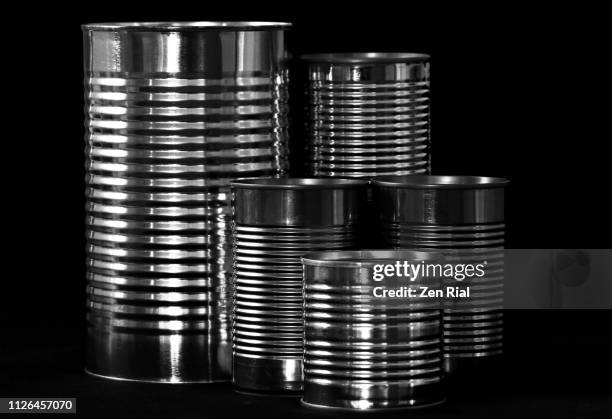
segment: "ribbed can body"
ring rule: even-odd
[[[430,149],[429,57],[421,54],[379,53],[350,54],[321,54],[304,56],[308,69],[308,78],[306,90],[307,102],[307,128],[306,151],[308,158],[308,171],[311,176],[367,178],[383,175],[400,175],[430,172]]]
[[[302,390],[303,320],[302,275],[301,256],[309,252],[332,249],[352,249],[357,247],[360,214],[365,198],[365,182],[341,180],[293,179],[242,180],[233,184],[235,200],[234,251],[234,280],[235,284],[233,330],[234,385],[242,391],[275,393],[296,392]]]
[[[84,27],[86,116],[87,284],[88,372],[116,379],[162,382],[203,382],[231,379],[231,206],[229,183],[234,178],[281,175],[286,169],[287,91],[283,24],[193,22],[171,23],[88,25]]]
[[[325,252],[307,255],[304,259],[304,386],[303,403],[310,406],[358,410],[422,407],[439,403],[445,400],[441,329],[442,321],[439,303],[414,298],[404,300],[375,298],[372,291],[380,284],[373,281],[372,265],[378,263],[395,263],[400,260],[414,263],[432,259],[433,255],[422,252],[364,251]],[[399,280],[392,278],[391,283]]]
[[[504,218],[504,179],[454,176],[424,176],[416,175],[403,177],[383,177],[374,180],[374,194],[379,210],[379,224],[383,242],[386,247],[398,249],[434,249],[446,252],[446,258],[449,263],[486,262],[486,276],[471,288],[470,300],[463,304],[456,304],[444,311],[444,349],[446,369],[451,372],[465,358],[485,358],[501,354],[503,350],[503,279],[504,259],[503,254],[505,229]]]

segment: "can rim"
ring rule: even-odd
[[[105,22],[84,24],[80,27],[84,30],[105,30],[109,31],[118,30],[151,31],[191,30],[214,29],[263,30],[277,28],[287,28],[293,25],[289,22],[257,21],[152,21],[150,22]]]
[[[260,189],[329,189],[348,188],[369,185],[366,180],[342,178],[247,178],[240,179],[230,182],[230,185],[235,188]]]
[[[372,184],[378,186],[419,189],[424,188],[449,189],[475,189],[505,187],[510,180],[499,177],[442,175],[430,175],[414,174],[416,175],[394,176],[385,176],[374,178]]]
[[[438,252],[433,252],[429,249],[393,250],[363,249],[365,250],[331,251],[315,252],[304,255],[301,259],[304,265],[313,266],[344,267],[355,268],[370,267],[376,264],[394,262],[404,260],[439,260],[443,259],[443,255]]]
[[[430,58],[429,54],[406,52],[346,52],[342,53],[327,53],[305,54],[300,56],[301,60],[309,62],[336,63],[342,64],[345,63],[385,63],[408,62],[420,62],[428,60]]]

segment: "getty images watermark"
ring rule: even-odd
[[[372,266],[372,281],[381,282],[387,280],[404,280],[409,281],[409,285],[391,288],[384,286],[377,286],[372,289],[373,296],[379,298],[470,298],[470,287],[462,281],[484,278],[486,274],[487,260],[480,263],[432,263],[423,261],[416,263],[405,261],[398,261],[390,264],[377,264]],[[450,280],[451,285],[447,285]]]

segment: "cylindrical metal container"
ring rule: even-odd
[[[429,96],[429,57],[423,54],[403,53],[341,53],[337,54],[317,54],[301,56],[308,66],[307,97],[307,133],[306,145],[310,175],[321,177],[371,177],[383,175],[400,175],[429,172],[430,163]]]
[[[374,280],[373,269],[375,264],[416,263],[438,259],[436,254],[414,251],[361,251],[324,252],[306,255],[303,259],[304,269],[304,386],[303,403],[309,406],[361,410],[420,407],[436,404],[444,401],[444,374],[442,360],[441,310],[438,302],[419,299],[375,298],[374,289],[382,284]],[[389,278],[391,283],[402,285],[397,278]]]
[[[365,202],[367,182],[358,180],[288,178],[284,179],[250,179],[233,182],[235,216],[234,231],[234,280],[235,284],[233,334],[234,383],[237,389],[256,392],[280,393],[301,391],[302,387],[303,324],[302,271],[301,257],[308,252],[331,249],[355,249],[358,243],[358,228]]]
[[[231,223],[230,180],[241,177],[267,177],[281,174],[286,170],[287,74],[284,32],[290,24],[269,22],[98,23],[84,26],[86,144],[87,172],[87,269],[88,345],[87,370],[92,374],[119,379],[159,382],[208,382],[231,379]]]
[[[445,366],[449,372],[462,363],[469,362],[468,358],[486,358],[501,354],[503,346],[503,278],[504,218],[504,198],[506,179],[489,177],[412,175],[404,176],[381,177],[374,180],[374,196],[380,219],[379,226],[385,245],[396,249],[427,248],[449,251],[446,260],[458,262],[476,259],[487,263],[486,275],[473,290],[470,300],[463,308],[459,305],[444,311],[444,340]]]

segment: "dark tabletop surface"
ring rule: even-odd
[[[7,330],[0,349],[0,397],[77,397],[77,414],[86,417],[111,417],[115,415],[138,417],[214,418],[219,417],[246,418],[342,416],[360,417],[469,418],[511,418],[522,417],[557,418],[598,418],[612,417],[612,385],[610,381],[612,345],[610,341],[609,312],[584,312],[569,311],[544,313],[512,312],[506,314],[504,359],[495,371],[491,371],[483,383],[473,376],[463,376],[454,384],[444,405],[428,409],[374,413],[347,413],[301,407],[299,398],[245,395],[234,392],[230,383],[190,385],[146,384],[112,381],[89,376],[83,372],[84,353],[79,334],[69,330],[59,331],[43,327],[32,330]]]

